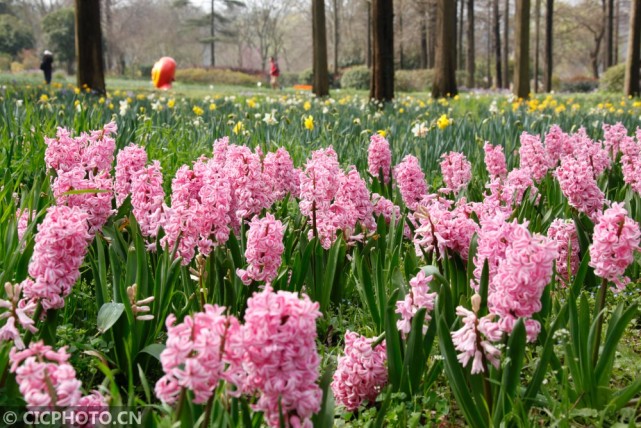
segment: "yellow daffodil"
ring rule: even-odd
[[[170,109],[174,108],[175,104],[175,99],[169,99],[167,103],[167,107]]]
[[[305,111],[309,111],[311,108],[311,103],[310,101],[306,101],[303,105],[303,107]]]
[[[243,131],[244,129],[244,125],[242,121],[240,121],[236,123],[233,129],[233,133],[237,135]]]
[[[40,97],[40,101],[44,103],[44,102],[48,102],[49,100],[49,96],[46,94],[42,94]]]
[[[446,114],[442,114],[439,118],[436,123],[438,128],[442,130],[446,128],[452,124],[452,119],[448,118]]]
[[[74,93],[76,94],[80,94],[81,90],[80,88],[76,87],[74,89]]]
[[[248,99],[246,102],[248,107],[252,108],[256,107],[256,101],[253,99]]]
[[[192,110],[195,115],[197,116],[201,116],[204,112],[204,110],[198,106],[194,106]]]
[[[209,110],[212,111],[216,110],[217,107],[215,103],[210,103],[209,106]]]
[[[308,115],[304,120],[304,126],[307,130],[312,131],[314,128],[314,119],[312,115]]]
[[[379,130],[378,129],[377,134],[385,138],[387,135],[387,131],[385,130]]]

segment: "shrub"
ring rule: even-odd
[[[365,66],[357,66],[345,70],[341,78],[341,87],[347,89],[358,89],[365,90],[369,88],[370,82],[370,70]]]
[[[8,71],[11,69],[11,65],[12,59],[11,61],[11,56],[7,54],[0,54],[0,71]]]
[[[176,80],[185,83],[219,84],[224,85],[254,86],[263,80],[261,76],[250,75],[245,73],[223,69],[214,69],[190,68],[188,69],[180,69],[176,70]]]
[[[576,76],[570,79],[560,82],[560,91],[563,92],[586,93],[595,91],[599,85],[599,80],[586,76]]]
[[[625,64],[620,64],[609,68],[603,74],[599,82],[599,90],[606,92],[621,92],[623,91],[625,75]]]
[[[302,84],[312,84],[313,75],[313,71],[311,68],[307,69],[306,69],[299,73],[298,78],[299,79],[297,83]]]
[[[419,69],[415,70],[397,70],[395,73],[395,90],[405,92],[426,91],[430,89],[433,77],[433,70],[427,69]]]
[[[293,73],[285,72],[280,74],[279,81],[281,86],[286,87],[291,87],[295,85],[295,84],[302,83],[300,80],[299,73]]]

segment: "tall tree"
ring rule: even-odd
[[[616,0],[615,12],[614,37],[614,46],[613,61],[614,65],[619,64],[619,50],[620,28],[620,6],[621,0]]]
[[[428,0],[428,33],[429,37],[428,44],[428,68],[432,69],[435,65],[436,47],[436,43],[437,35],[436,37],[437,26],[436,22],[437,18],[437,0]]]
[[[334,75],[338,75],[339,65],[339,45],[340,37],[339,14],[339,7],[342,0],[333,0],[333,13],[334,27],[333,25],[334,32],[333,36],[334,40]]]
[[[475,62],[474,17],[474,0],[467,0],[467,58],[466,62],[467,76],[467,81],[466,83],[468,88],[473,88],[475,85]]]
[[[495,57],[495,76],[494,85],[497,89],[503,87],[502,74],[502,69],[501,62],[502,58],[501,51],[500,24],[499,0],[492,0],[492,13],[493,41]]]
[[[457,94],[456,75],[456,2],[449,0],[437,0],[436,31],[436,46],[434,76],[432,90],[432,97],[437,98],[448,96],[453,96]]]
[[[554,0],[546,0],[545,32],[544,55],[543,91],[547,92],[551,92],[552,88],[553,54],[553,24],[554,4]]]
[[[366,4],[367,27],[366,42],[366,64],[369,69],[372,65],[372,6],[372,0],[365,0]]]
[[[640,96],[640,78],[639,69],[641,65],[641,0],[631,0],[630,11],[630,27],[628,41],[628,51],[626,67],[624,90],[626,95],[633,96]]]
[[[530,77],[529,68],[529,44],[530,22],[530,0],[516,0],[515,21],[515,59],[514,86],[513,90],[515,95],[521,98],[528,98],[530,89],[529,81]]]
[[[536,0],[535,3],[535,50],[534,73],[534,92],[538,94],[539,88],[539,68],[540,46],[540,20],[541,4],[541,0]]]
[[[460,5],[458,17],[457,51],[458,56],[457,61],[457,69],[462,70],[464,69],[464,55],[465,53],[463,47],[464,22],[465,0],[458,0]]]
[[[418,12],[420,17],[420,67],[422,69],[428,68],[428,49],[427,16],[425,2],[421,1],[419,4]]]
[[[509,68],[509,28],[510,4],[510,0],[505,0],[504,5],[504,14],[503,45],[503,76],[504,88],[509,88],[510,83]]]
[[[105,93],[104,64],[100,8],[100,0],[75,0],[75,15],[77,70],[77,83],[78,87],[86,86],[99,93]]]
[[[325,17],[325,5],[324,0],[312,0],[312,16],[313,48],[313,91],[316,96],[327,96],[329,93],[329,86],[327,56],[327,47]]]
[[[370,87],[370,98],[382,101],[388,101],[393,99],[394,95],[394,45],[393,34],[393,0],[372,0],[372,16],[371,16],[373,35],[372,39],[373,43],[372,69]]]
[[[604,68],[608,68],[614,65],[614,0],[604,0],[604,4],[606,9],[604,17],[605,19],[605,38],[604,61]]]
[[[397,4],[398,4],[398,16],[399,38],[399,68],[404,70],[404,41],[403,28],[404,30],[403,23],[403,0],[399,0]]]

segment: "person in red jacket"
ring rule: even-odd
[[[270,57],[270,82],[272,89],[275,89],[279,87],[278,82],[278,78],[280,74],[280,72],[277,61],[274,57]]]

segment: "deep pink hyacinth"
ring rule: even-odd
[[[342,175],[334,201],[330,208],[331,213],[336,226],[344,231],[344,235],[348,240],[358,224],[366,230],[376,230],[376,224],[373,216],[374,208],[370,198],[370,193],[365,182],[360,176],[355,167],[351,166],[346,173]]]
[[[338,365],[333,377],[331,386],[336,402],[344,407],[349,411],[353,411],[359,408],[364,401],[368,401],[370,405],[374,403],[378,395],[388,382],[386,347],[385,340],[373,348],[372,346],[375,339],[365,337],[348,330],[345,335],[345,344],[344,355],[338,357]]]
[[[281,263],[281,259],[284,248],[283,241],[284,227],[281,221],[276,219],[272,214],[268,213],[264,218],[254,217],[249,224],[249,230],[247,236],[247,244],[245,252],[245,257],[248,263],[247,269],[237,269],[237,274],[245,285],[249,285],[253,281],[262,281],[269,283],[276,278]]]
[[[64,307],[64,299],[70,292],[80,274],[79,269],[84,259],[91,236],[88,232],[88,215],[78,207],[55,206],[49,208],[43,221],[38,227],[38,232],[35,237],[35,246],[29,266],[29,273],[34,282],[25,282],[23,288],[24,295],[29,299],[39,299],[45,310]]]
[[[584,162],[590,166],[593,172],[595,180],[599,176],[611,166],[611,160],[610,155],[601,142],[592,140],[587,134],[586,130],[581,127],[578,131],[570,136],[570,143],[573,148],[572,156],[578,160]]]
[[[579,245],[578,236],[574,222],[570,220],[555,219],[548,229],[547,236],[557,244],[557,250],[559,254],[556,261],[556,271],[566,285],[570,279],[570,276],[576,274],[580,263],[579,256]]]
[[[564,133],[558,125],[552,125],[545,137],[545,148],[548,158],[554,166],[559,162],[562,157],[573,154],[573,147],[568,134]]]
[[[142,170],[147,163],[147,154],[144,148],[132,143],[118,152],[116,160],[114,190],[116,197],[117,206],[121,205],[129,194],[131,190],[132,180],[136,173]]]
[[[304,170],[300,176],[300,196],[301,200],[299,206],[302,214],[312,219],[314,210],[321,211],[329,209],[338,188],[342,173],[338,161],[337,155],[331,146],[326,149],[321,149],[313,152],[311,159],[307,160]]]
[[[112,208],[113,184],[108,172],[104,171],[95,175],[91,171],[87,177],[86,171],[79,166],[68,171],[62,172],[55,178],[51,186],[57,205],[65,205],[71,207],[77,207],[86,212],[88,216],[87,220],[89,224],[89,232],[93,235],[100,230],[107,220],[114,212]],[[78,191],[88,191],[87,193],[71,194],[67,192]]]
[[[134,173],[132,177],[131,190],[131,202],[134,215],[140,227],[142,235],[149,238],[155,239],[162,221],[163,207],[165,194],[163,187],[163,178],[161,168],[159,161],[154,161],[151,165],[142,168]]]
[[[274,201],[283,199],[288,193],[293,197],[298,197],[300,190],[300,171],[294,168],[293,162],[290,155],[286,149],[281,147],[275,152],[271,152],[266,155],[263,161],[263,166],[265,174],[269,177],[270,182],[272,186],[273,197]]]
[[[103,130],[95,130],[91,131],[87,139],[88,143],[84,151],[82,160],[84,168],[89,171],[93,170],[98,171],[111,171],[114,158],[114,153],[116,145],[114,136],[117,131],[117,124],[113,121],[103,126]],[[84,134],[80,136],[84,139]]]
[[[555,176],[559,183],[561,190],[571,206],[584,213],[594,221],[598,218],[605,202],[605,196],[598,186],[596,181],[594,172],[591,166],[585,161],[577,159],[571,156],[567,156],[562,159],[561,164],[555,171]]]
[[[220,380],[227,380],[226,369],[228,362],[227,340],[231,332],[238,331],[239,326],[238,321],[235,317],[225,315],[225,307],[214,306],[206,304],[203,311],[185,317],[182,323],[175,324],[176,318],[172,313],[167,317],[166,324],[168,335],[165,348],[160,355],[160,359],[165,375],[156,382],[155,390],[156,396],[165,403],[174,404],[183,389],[190,390],[194,395],[194,403],[201,404],[207,402],[213,393]]]
[[[541,310],[541,297],[544,289],[550,282],[553,272],[554,261],[558,258],[557,243],[543,236],[536,234],[532,236],[525,225],[518,225],[512,229],[511,239],[505,251],[505,258],[500,260],[496,272],[492,280],[491,291],[488,296],[488,307],[491,313],[497,314],[500,318],[499,325],[502,331],[510,333],[518,318],[526,318],[525,323],[528,341],[533,342],[536,338],[540,330],[540,325],[537,321],[530,319],[533,315]]]
[[[628,184],[632,190],[641,195],[641,141],[638,136],[636,141],[631,137],[627,137],[622,140],[620,147],[622,154],[620,161],[624,182]]]
[[[476,313],[461,306],[456,307],[456,313],[461,319],[464,325],[458,330],[451,333],[452,340],[456,350],[459,351],[457,358],[464,368],[472,361],[471,374],[484,373],[486,368],[483,363],[484,359],[498,369],[500,364],[500,350],[491,343],[501,340],[503,333],[499,328],[497,323],[493,322],[495,315],[491,314],[485,316],[479,319]]]
[[[548,171],[553,165],[553,163],[549,157],[543,145],[539,136],[532,135],[526,132],[523,132],[520,137],[520,146],[519,150],[520,160],[520,168],[523,170],[528,171],[533,180],[538,182],[546,175]]]
[[[451,193],[457,194],[468,184],[471,179],[472,175],[471,173],[472,169],[471,163],[468,161],[463,153],[455,152],[450,152],[441,156],[442,160],[440,166],[444,183],[447,187],[443,189],[440,189],[446,193]]]
[[[56,171],[67,171],[81,164],[82,157],[84,150],[84,146],[83,142],[72,137],[69,131],[65,128],[58,127],[56,134],[56,138],[51,138],[45,137],[44,141],[47,147],[45,151],[45,163],[48,169],[52,169]]]
[[[624,125],[620,121],[614,125],[607,124],[603,123],[602,127],[604,135],[604,144],[606,149],[611,156],[612,159],[615,160],[621,148],[621,144],[627,136],[628,132]]]
[[[380,177],[381,173],[385,184],[389,183],[391,168],[392,156],[389,144],[386,138],[379,134],[375,134],[370,137],[370,143],[368,149],[368,172],[377,179]]]
[[[493,146],[488,142],[485,142],[484,147],[485,158],[485,162],[486,168],[491,178],[504,177],[507,173],[507,168],[505,156],[503,151],[503,147],[499,145]]]
[[[605,210],[594,229],[593,242],[590,246],[590,266],[594,268],[596,275],[614,283],[616,287],[613,291],[618,292],[623,290],[631,280],[623,275],[626,269],[634,260],[634,252],[639,250],[639,243],[641,239],[641,234],[638,223],[629,217],[622,203],[613,203],[611,208]]]
[[[412,155],[407,155],[394,169],[394,178],[401,194],[404,203],[410,210],[415,210],[418,203],[422,200],[424,196],[428,194],[428,187],[425,179],[425,175],[420,166],[418,159]]]
[[[70,356],[64,347],[56,351],[52,347],[44,345],[42,341],[32,342],[28,348],[20,351],[15,348],[11,349],[9,356],[10,364],[10,371],[15,374],[19,388],[28,408],[64,408],[77,405],[82,398],[81,383],[76,377],[76,373],[73,367],[68,362]]]
[[[397,224],[400,219],[401,215],[401,211],[399,206],[395,205],[392,201],[374,192],[372,195],[373,210],[374,214],[378,216],[382,215],[388,225],[393,217],[394,217]]]
[[[312,301],[304,293],[300,299],[298,294],[284,291],[275,292],[267,285],[262,292],[256,293],[248,300],[243,330],[245,349],[243,366],[247,374],[244,391],[259,392],[259,400],[252,406],[255,411],[263,411],[270,427],[280,427],[280,408],[284,417],[285,427],[311,426],[310,416],[320,410],[322,392],[317,384],[320,359],[316,347],[316,319],[321,316],[318,303]]]
[[[417,311],[422,308],[426,308],[425,323],[427,324],[431,319],[431,312],[434,308],[436,296],[436,293],[430,293],[429,283],[433,280],[433,276],[426,276],[422,269],[415,277],[410,280],[410,289],[404,300],[396,301],[396,313],[400,315],[401,319],[397,320],[396,326],[405,338],[410,332],[413,318]],[[427,325],[423,326],[423,334],[427,330]]]

